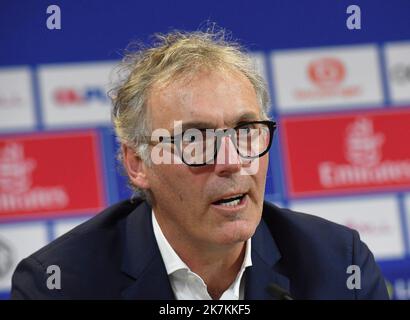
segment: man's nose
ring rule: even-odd
[[[235,173],[240,171],[242,163],[241,159],[233,142],[232,141],[230,136],[221,137],[221,144],[216,158],[216,162],[215,169],[217,174],[221,175],[225,175]]]

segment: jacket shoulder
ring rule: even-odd
[[[92,218],[63,235],[23,260],[18,265],[13,275],[11,298],[16,299],[44,299],[91,298],[95,297],[110,298],[115,298],[114,293],[120,292],[120,288],[127,280],[121,276],[119,267],[123,246],[122,236],[126,223],[127,217],[131,215],[141,202],[128,200],[114,204]],[[64,290],[49,290],[47,286],[47,279],[50,275],[49,270],[55,270],[57,266],[61,277],[61,285]],[[107,274],[112,275],[107,279]],[[48,268],[53,265],[53,269]]]
[[[137,207],[140,202],[138,201],[126,200],[115,204],[107,208],[90,219],[81,224],[59,237],[31,255],[31,257],[41,262],[51,255],[59,255],[59,252],[66,254],[64,249],[67,249],[71,248],[80,251],[86,250],[94,245],[103,245],[104,241],[109,241],[108,236],[114,232],[119,231],[118,228],[120,228],[127,216]],[[99,243],[96,242],[97,239]]]
[[[282,255],[280,267],[284,274],[290,278],[293,292],[302,299],[388,299],[383,277],[373,255],[366,245],[360,239],[358,232],[345,226],[311,215],[281,208],[269,203],[265,203],[263,217]],[[346,284],[349,277],[348,268],[353,265],[358,267],[361,271],[361,289],[350,290]]]
[[[353,235],[357,231],[337,223],[335,223],[320,217],[305,213],[297,212],[289,209],[281,208],[271,203],[265,202],[264,205],[263,217],[269,228],[272,231],[277,235],[284,235],[296,241],[297,239],[306,240],[306,238],[313,240],[323,240],[329,237],[337,242],[342,241],[347,241],[351,243]]]

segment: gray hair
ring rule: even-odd
[[[154,84],[166,85],[177,78],[188,76],[203,68],[214,69],[224,71],[228,70],[240,72],[250,81],[254,88],[259,102],[262,117],[268,118],[269,106],[269,96],[266,83],[257,71],[252,59],[248,56],[243,48],[237,43],[227,39],[226,33],[223,29],[216,31],[212,30],[188,32],[175,31],[167,34],[156,34],[153,46],[127,53],[119,66],[119,70],[123,75],[114,89],[109,92],[113,105],[111,117],[118,142],[132,148],[135,152],[147,166],[153,165],[150,158],[149,146],[146,139],[150,136],[152,130],[149,119],[147,119],[147,99],[150,90]],[[141,190],[130,183],[132,189],[149,199],[151,195],[145,190]],[[119,160],[123,163],[123,156],[120,148],[118,156]]]

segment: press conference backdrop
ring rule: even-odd
[[[385,277],[392,297],[396,299],[410,299],[410,67],[410,1],[343,1],[339,0],[281,1],[99,1],[38,1],[0,1],[0,290],[2,298],[8,298],[12,273],[19,261],[109,205],[131,195],[115,159],[117,146],[110,124],[110,102],[106,94],[116,74],[111,71],[120,58],[120,52],[132,40],[150,41],[149,35],[174,29],[195,30],[209,19],[232,31],[233,38],[241,40],[249,50],[268,83],[272,99],[272,115],[280,124],[271,152],[266,194],[267,199],[279,205],[314,214],[356,229],[374,253]],[[346,24],[349,15],[346,10],[353,3],[361,8],[361,29],[349,30]],[[61,29],[47,29],[48,5],[57,5],[61,12]]]

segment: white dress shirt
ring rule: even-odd
[[[152,221],[155,238],[159,247],[174,294],[177,300],[212,300],[212,299],[207,290],[207,286],[201,277],[195,273],[191,271],[189,267],[184,263],[166,239],[156,219],[154,212],[152,212]],[[220,300],[244,300],[244,291],[245,281],[243,274],[247,267],[252,266],[251,253],[251,238],[247,240],[244,260],[236,278],[229,288],[224,292],[220,298]]]

